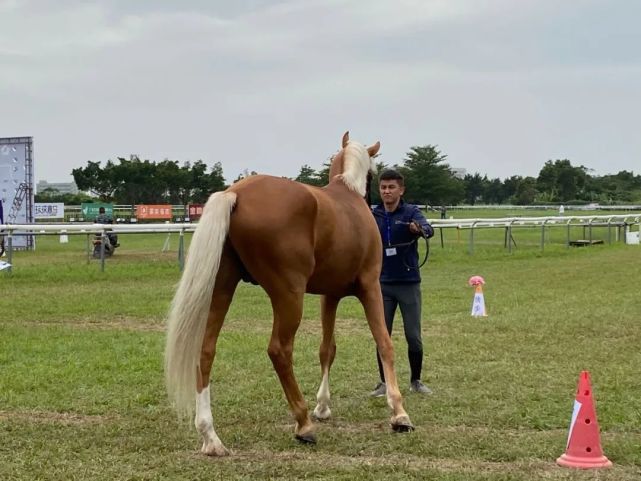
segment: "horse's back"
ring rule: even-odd
[[[254,279],[264,287],[273,282],[286,283],[290,288],[303,289],[311,293],[341,295],[352,294],[360,277],[365,274],[371,277],[378,277],[380,260],[380,237],[371,213],[365,202],[357,194],[342,187],[331,184],[324,188],[312,187],[282,178],[258,175],[248,178],[231,186],[229,190],[237,194],[236,205],[232,214],[229,235],[232,245],[244,266]]]
[[[316,213],[316,201],[305,186],[287,179],[261,175],[255,175],[247,178],[231,186],[228,190],[237,194],[237,199],[230,221],[229,238],[232,246],[247,272],[268,291],[271,285],[284,284],[286,288],[293,289],[305,283],[305,279],[310,276],[314,266],[313,251],[313,226]]]
[[[355,193],[332,185],[321,189],[278,177],[257,175],[248,178],[229,187],[237,196],[236,205],[232,214],[229,234],[231,242],[246,269],[263,287],[276,280],[302,287],[309,292],[342,294],[352,293],[353,285],[365,266],[378,276],[376,267],[380,261],[380,238],[374,221],[365,202]]]

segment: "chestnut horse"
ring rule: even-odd
[[[195,399],[195,426],[203,438],[202,453],[219,456],[229,453],[215,432],[210,404],[210,374],[216,350],[217,339],[237,285],[241,279],[259,283],[269,296],[273,310],[273,326],[268,352],[296,422],[295,437],[303,443],[315,443],[315,429],[293,371],[292,360],[294,338],[301,321],[305,293],[321,294],[322,341],[320,346],[321,380],[314,416],[321,421],[330,417],[329,373],[336,351],[334,332],[337,305],[342,297],[354,295],[362,302],[368,323],[382,359],[387,387],[387,401],[392,411],[391,424],[394,431],[408,431],[414,428],[403,406],[393,364],[393,347],[384,322],[382,296],[379,281],[382,258],[382,242],[374,219],[364,197],[368,172],[375,172],[374,157],[380,147],[380,142],[367,148],[351,140],[346,132],[343,138],[342,148],[333,158],[330,169],[330,183],[323,188],[313,187],[282,178],[262,175],[251,176],[209,197],[192,240],[186,265],[170,310],[165,355],[165,370],[168,392],[177,409],[183,412],[192,412]]]

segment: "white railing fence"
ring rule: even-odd
[[[608,228],[608,243],[612,243],[612,232],[614,228],[616,240],[628,241],[628,236],[636,234],[637,243],[640,234],[638,227],[641,223],[641,213],[632,213],[628,214],[572,216],[527,217],[482,218],[456,219],[437,219],[430,221],[435,230],[439,230],[441,246],[444,247],[443,230],[455,229],[459,232],[469,229],[468,254],[474,254],[474,232],[479,229],[493,229],[500,228],[505,230],[504,246],[511,253],[515,243],[512,235],[513,229],[541,227],[540,250],[544,250],[546,228],[566,228],[566,246],[571,246],[570,231],[572,227],[583,227],[585,240],[580,241],[589,246],[593,241],[592,229],[596,227]],[[12,264],[13,252],[12,240],[14,236],[35,235],[86,235],[88,252],[91,236],[100,235],[103,240],[107,233],[124,234],[179,233],[178,263],[181,271],[184,265],[184,237],[186,233],[192,233],[198,224],[184,223],[114,224],[83,224],[75,222],[71,223],[0,224],[0,232],[4,238],[4,242],[8,263]],[[103,252],[101,258],[101,270],[104,270],[105,261]],[[631,231],[637,226],[636,232]],[[12,271],[10,266],[7,271]]]

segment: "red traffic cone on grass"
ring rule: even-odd
[[[590,376],[588,371],[582,371],[580,375],[578,385],[565,452],[555,461],[561,466],[586,469],[595,468],[609,467],[613,464],[603,454],[600,439],[599,429],[593,400],[590,382]]]

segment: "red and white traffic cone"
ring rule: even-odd
[[[590,376],[588,371],[582,371],[580,375],[578,385],[565,453],[556,460],[557,464],[567,467],[580,468],[584,469],[610,467],[612,463],[603,453],[600,440],[599,430],[590,382]]]

